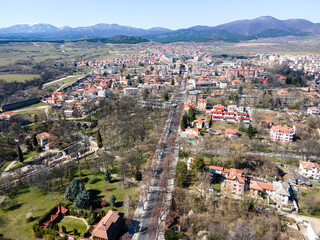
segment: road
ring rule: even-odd
[[[129,230],[129,233],[133,235],[132,239],[139,240],[160,239],[164,239],[165,227],[165,223],[171,204],[172,194],[174,187],[175,170],[178,158],[179,147],[178,142],[178,133],[180,129],[180,124],[173,124],[182,115],[178,112],[183,110],[183,108],[179,109],[178,106],[184,99],[186,95],[185,87],[186,78],[186,74],[182,80],[182,85],[175,90],[179,95],[173,101],[171,110],[168,119],[166,123],[151,165],[150,172],[151,179],[142,183],[142,191],[139,200],[138,205],[133,218],[134,223]],[[171,161],[165,188],[161,183],[161,179],[164,168],[164,159],[171,154],[174,157]],[[173,146],[168,146],[169,140],[173,135],[174,133],[176,137]],[[155,216],[153,212],[154,208],[158,208],[160,206],[161,209]],[[157,226],[154,230],[155,221]]]

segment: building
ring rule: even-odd
[[[319,116],[320,114],[320,110],[318,108],[314,107],[309,107],[307,110],[307,115]]]
[[[207,100],[205,99],[198,99],[197,104],[197,106],[198,110],[203,111],[205,111],[207,106]]]
[[[242,172],[242,170],[231,168],[229,171],[228,175],[226,178],[225,185],[225,189],[226,189],[228,193],[234,194],[240,196],[242,196],[243,195],[246,188],[246,184],[245,177]]]
[[[115,211],[109,210],[109,211],[99,222],[92,231],[92,236],[94,240],[111,240],[115,239],[118,233],[122,226],[123,222],[123,213],[120,213]]]
[[[318,163],[312,162],[305,162],[301,161],[300,164],[299,168],[299,172],[303,177],[310,178],[317,180],[319,180],[320,171],[320,167]]]
[[[39,134],[37,134],[36,137],[40,142],[40,146],[42,147],[46,147],[45,146],[49,141],[50,137],[51,139],[52,137],[49,133],[45,132]]]
[[[270,197],[277,205],[278,206],[283,207],[281,206],[286,206],[289,204],[290,192],[290,187],[289,183],[285,182],[273,182],[273,190],[271,193]]]
[[[225,133],[228,138],[238,137],[240,136],[240,132],[238,130],[234,129],[227,129],[226,128]]]
[[[291,142],[295,133],[294,129],[289,127],[276,126],[272,126],[270,130],[270,137],[273,141],[284,142]]]

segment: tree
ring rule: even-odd
[[[107,169],[106,168],[104,179],[106,180],[104,181],[110,182],[112,178],[111,179],[111,174],[109,170]]]
[[[34,116],[34,123],[37,123],[39,120],[38,115],[36,113]]]
[[[168,92],[165,92],[164,95],[164,100],[167,101],[169,100],[169,96]]]
[[[110,194],[109,202],[112,207],[114,207],[117,199],[113,194],[111,196]]]
[[[178,240],[183,238],[183,232],[176,232],[172,230],[168,230],[166,233],[165,238],[165,240]]]
[[[33,134],[32,137],[32,142],[34,147],[37,147],[38,145],[38,141],[35,134]]]
[[[78,194],[76,198],[75,197],[74,206],[77,208],[84,208],[88,206],[90,202],[90,194],[87,190],[83,190],[82,192]]]
[[[135,177],[136,182],[137,181],[141,181],[142,179],[142,174],[139,168],[135,170],[135,175],[134,173]]]
[[[181,161],[180,160],[177,164],[176,170],[177,176],[176,180],[177,180],[178,185],[179,185],[183,187],[188,187],[190,184],[190,180],[188,172],[187,165],[185,162]]]
[[[24,160],[23,154],[21,149],[19,145],[17,145],[17,148],[18,160],[22,163]]]
[[[197,156],[193,161],[191,165],[191,168],[196,171],[198,172],[202,172],[204,171],[206,166],[205,163],[204,158],[199,156]]]
[[[195,120],[195,112],[193,108],[194,107],[190,107],[188,113],[188,119],[190,122]]]
[[[77,179],[73,179],[67,188],[64,195],[65,199],[73,202],[74,200],[75,202],[76,197],[85,190],[86,190],[84,184],[80,181],[82,180]]]
[[[251,124],[250,124],[246,131],[247,134],[250,139],[252,139],[252,137],[253,137],[257,134],[257,130],[253,127],[252,126]]]
[[[184,130],[186,129],[188,124],[187,125],[188,119],[187,121],[187,116],[188,115],[184,114],[181,121],[181,129]]]
[[[172,80],[171,78],[171,85],[174,86],[174,82],[175,83],[173,78]]]
[[[241,95],[243,94],[243,86],[239,86],[238,89],[238,94]]]
[[[62,233],[66,233],[67,231],[66,232],[66,227],[62,225],[61,227],[62,231]]]
[[[102,139],[99,129],[97,132],[97,143],[99,148],[102,148],[103,146]]]

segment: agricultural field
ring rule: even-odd
[[[19,82],[23,82],[27,80],[32,80],[34,78],[40,78],[40,75],[32,74],[0,74],[0,80],[4,80],[8,82],[12,82],[15,81]]]

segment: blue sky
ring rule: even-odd
[[[122,25],[127,25],[137,27],[148,28],[157,26],[171,28],[171,29],[184,28],[197,25],[204,25],[213,26],[235,20],[246,19],[251,19],[256,17],[269,15],[280,19],[301,18],[320,23],[320,0],[217,0],[114,0],[112,1],[106,0],[0,0],[0,27],[7,27],[15,24],[24,23],[48,23],[58,27],[67,26],[75,27],[78,26],[88,26],[100,23],[116,23]]]

